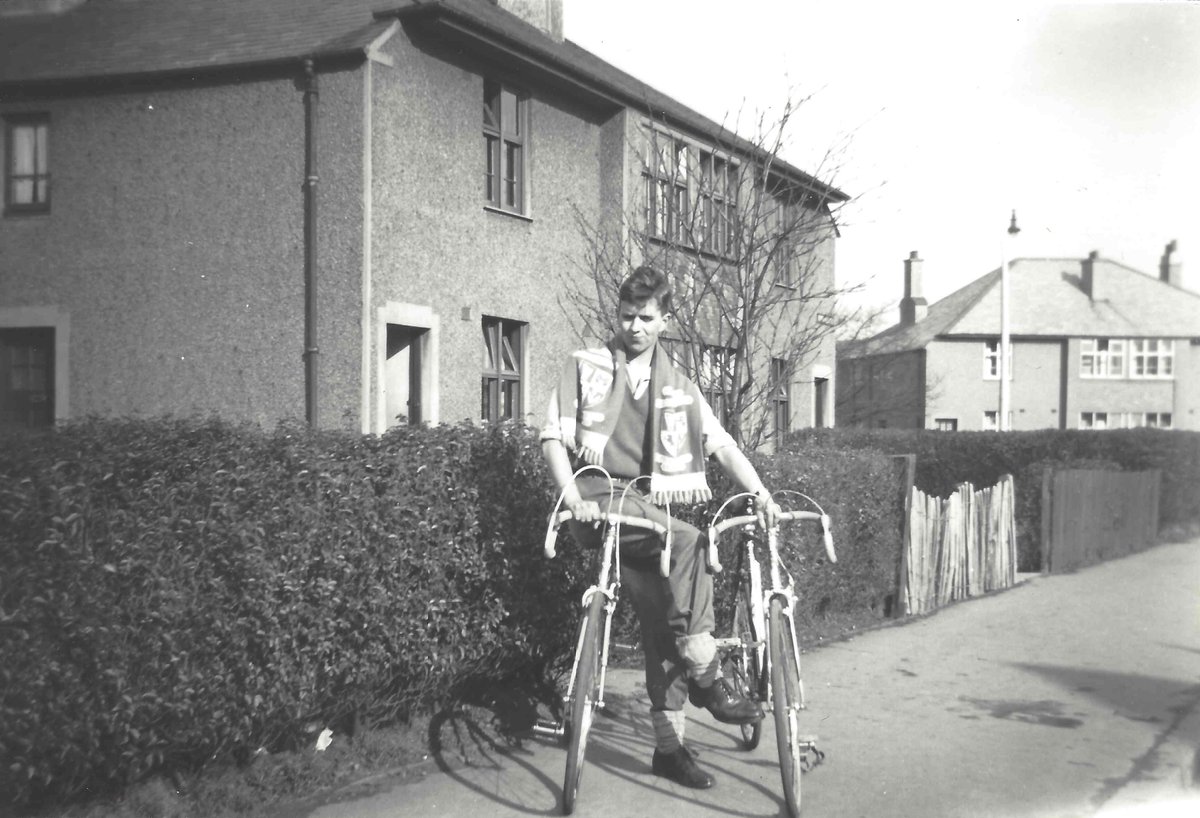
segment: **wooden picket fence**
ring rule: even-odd
[[[915,487],[911,488],[908,539],[905,563],[902,567],[903,598],[907,614],[927,613],[953,601],[979,595],[1015,584],[1017,557],[1013,478],[1007,474],[994,487],[977,490],[969,484],[962,484],[953,495],[944,499],[930,496]]]

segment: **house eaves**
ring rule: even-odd
[[[745,155],[767,158],[763,150],[688,107],[608,63],[569,40],[556,41],[534,27],[491,4],[465,0],[411,0],[406,6],[376,13],[379,18],[396,17],[408,28],[481,57],[502,58],[505,62],[548,83],[566,89],[581,100],[599,108],[625,107],[667,125],[701,137],[718,147]],[[850,196],[788,163],[774,157],[771,167],[778,176],[814,193],[824,205],[846,202]]]
[[[89,91],[100,87],[179,79],[198,81],[214,76],[235,81],[311,59],[321,64],[366,59],[377,41],[388,32],[390,22],[373,19],[372,12],[379,0],[222,0],[91,0],[59,12],[0,17],[0,94],[6,101],[58,92]]]

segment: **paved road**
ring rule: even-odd
[[[1036,577],[1011,590],[950,607],[936,614],[821,648],[805,656],[804,671],[810,702],[809,719],[829,756],[825,764],[803,778],[806,816],[1058,818],[1200,815],[1196,748],[1200,747],[1200,539],[1162,547],[1065,576]],[[695,710],[687,738],[719,780],[715,789],[698,794],[651,776],[648,768],[653,741],[639,672],[623,670],[609,676],[613,713],[595,726],[577,816],[775,816],[783,812],[772,728],[754,753],[737,749],[736,733]],[[490,744],[496,734],[482,718],[465,715],[442,725],[443,767],[397,782],[376,781],[369,794],[307,812],[308,818],[382,818],[386,816],[521,816],[558,814],[564,751],[545,741],[529,740],[516,747]]]

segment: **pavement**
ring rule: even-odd
[[[919,816],[923,818],[1181,818],[1200,814],[1200,539],[1157,546],[1137,554],[1063,575],[1033,576],[1015,587],[806,652],[802,670],[808,694],[807,731],[819,733],[827,761],[803,778],[805,816]],[[718,724],[704,712],[690,708],[687,740],[718,781],[712,791],[690,791],[649,773],[653,741],[641,671],[618,669],[609,672],[609,709],[593,728],[576,816],[740,816],[784,814],[773,729],[768,719],[756,751],[741,749],[737,729]],[[294,813],[294,818],[381,818],[393,816],[518,816],[559,814],[565,751],[548,739],[506,739],[489,711],[467,709],[436,724],[440,750],[423,765],[361,783],[316,806]]]

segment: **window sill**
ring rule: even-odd
[[[50,208],[15,208],[10,206],[4,209],[3,214],[3,218],[14,218],[21,219],[25,218],[49,216],[51,212]]]
[[[496,207],[492,205],[484,205],[483,209],[488,212],[530,223],[533,223],[533,218],[525,214]]]

